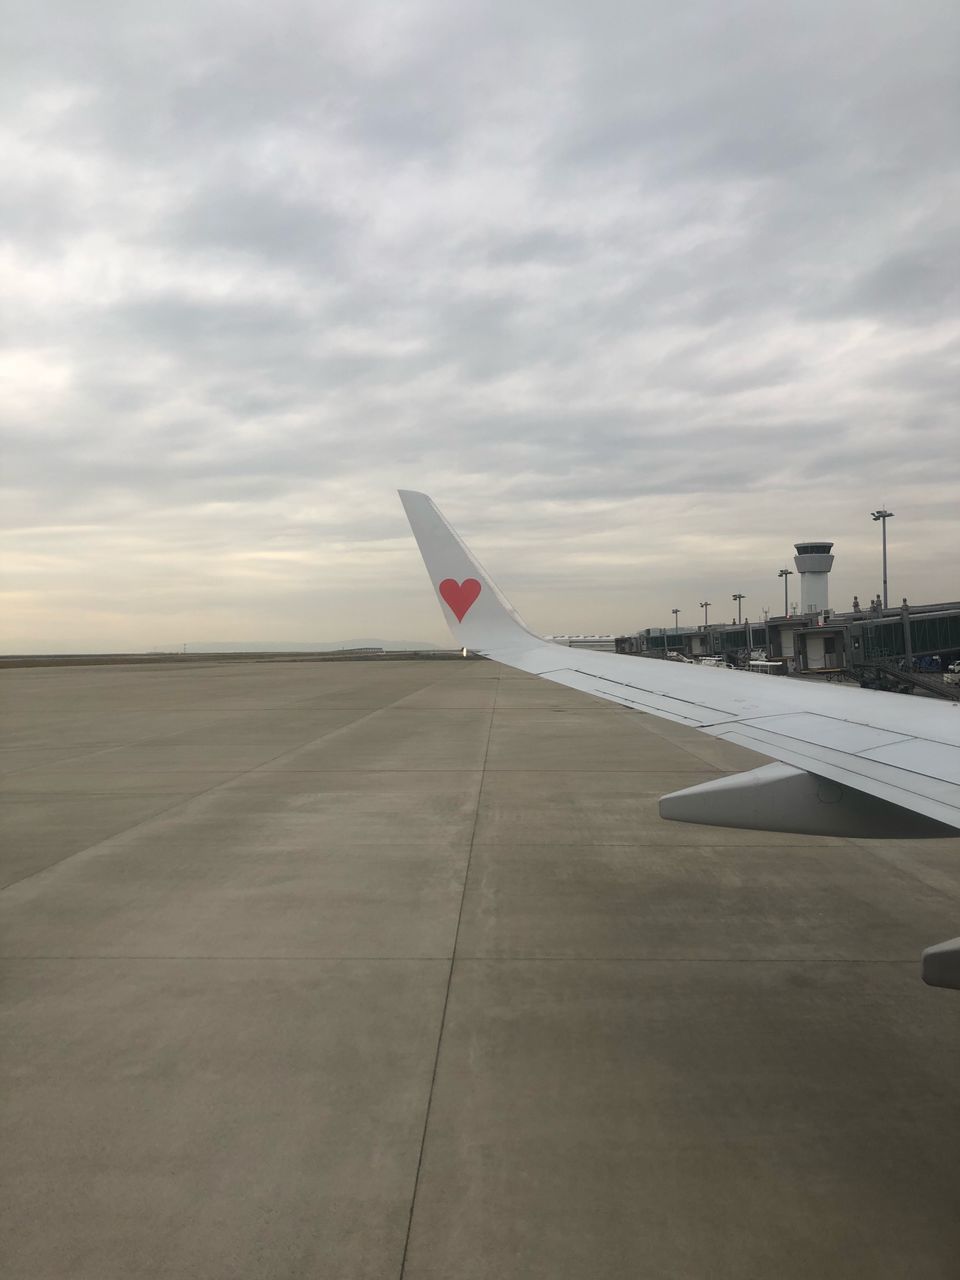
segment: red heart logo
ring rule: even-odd
[[[439,594],[454,614],[460,623],[478,597],[481,591],[481,583],[475,579],[469,578],[460,583],[450,577],[439,583]]]

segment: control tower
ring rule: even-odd
[[[812,613],[821,613],[828,608],[828,575],[833,565],[834,557],[831,553],[833,543],[825,541],[806,541],[795,544],[796,554],[794,561],[801,581],[801,612],[805,614]]]

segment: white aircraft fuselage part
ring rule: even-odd
[[[526,672],[631,709],[678,722],[772,758],[779,764],[710,781],[663,797],[660,815],[671,820],[808,834],[905,839],[960,835],[960,705],[876,691],[810,684],[796,680],[570,648],[549,642],[529,629],[427,495],[409,490],[399,493],[448,626],[457,646]],[[951,965],[940,947],[930,968],[940,986]],[[960,940],[954,977],[960,987]]]

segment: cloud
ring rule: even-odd
[[[837,596],[874,592],[878,560],[869,509],[891,504],[891,590],[922,600],[958,594],[946,559],[929,551],[957,542],[952,472],[958,363],[956,121],[960,12],[948,2],[693,6],[546,3],[445,6],[433,0],[355,5],[180,3],[153,10],[115,3],[18,7],[8,26],[0,78],[0,139],[9,158],[0,205],[0,317],[10,342],[0,359],[8,581],[7,647],[155,645],[171,639],[443,635],[393,493],[397,486],[426,487],[462,523],[532,622],[549,630],[626,629],[739,589],[758,607],[778,601],[776,570],[808,533],[835,538]]]

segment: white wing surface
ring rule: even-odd
[[[779,763],[677,792],[661,800],[662,817],[718,825],[830,835],[905,838],[960,834],[960,706],[890,693],[807,684],[800,681],[569,648],[549,642],[529,630],[427,495],[410,491],[399,492],[448,625],[458,645],[515,668],[630,708],[681,723],[764,754]]]

